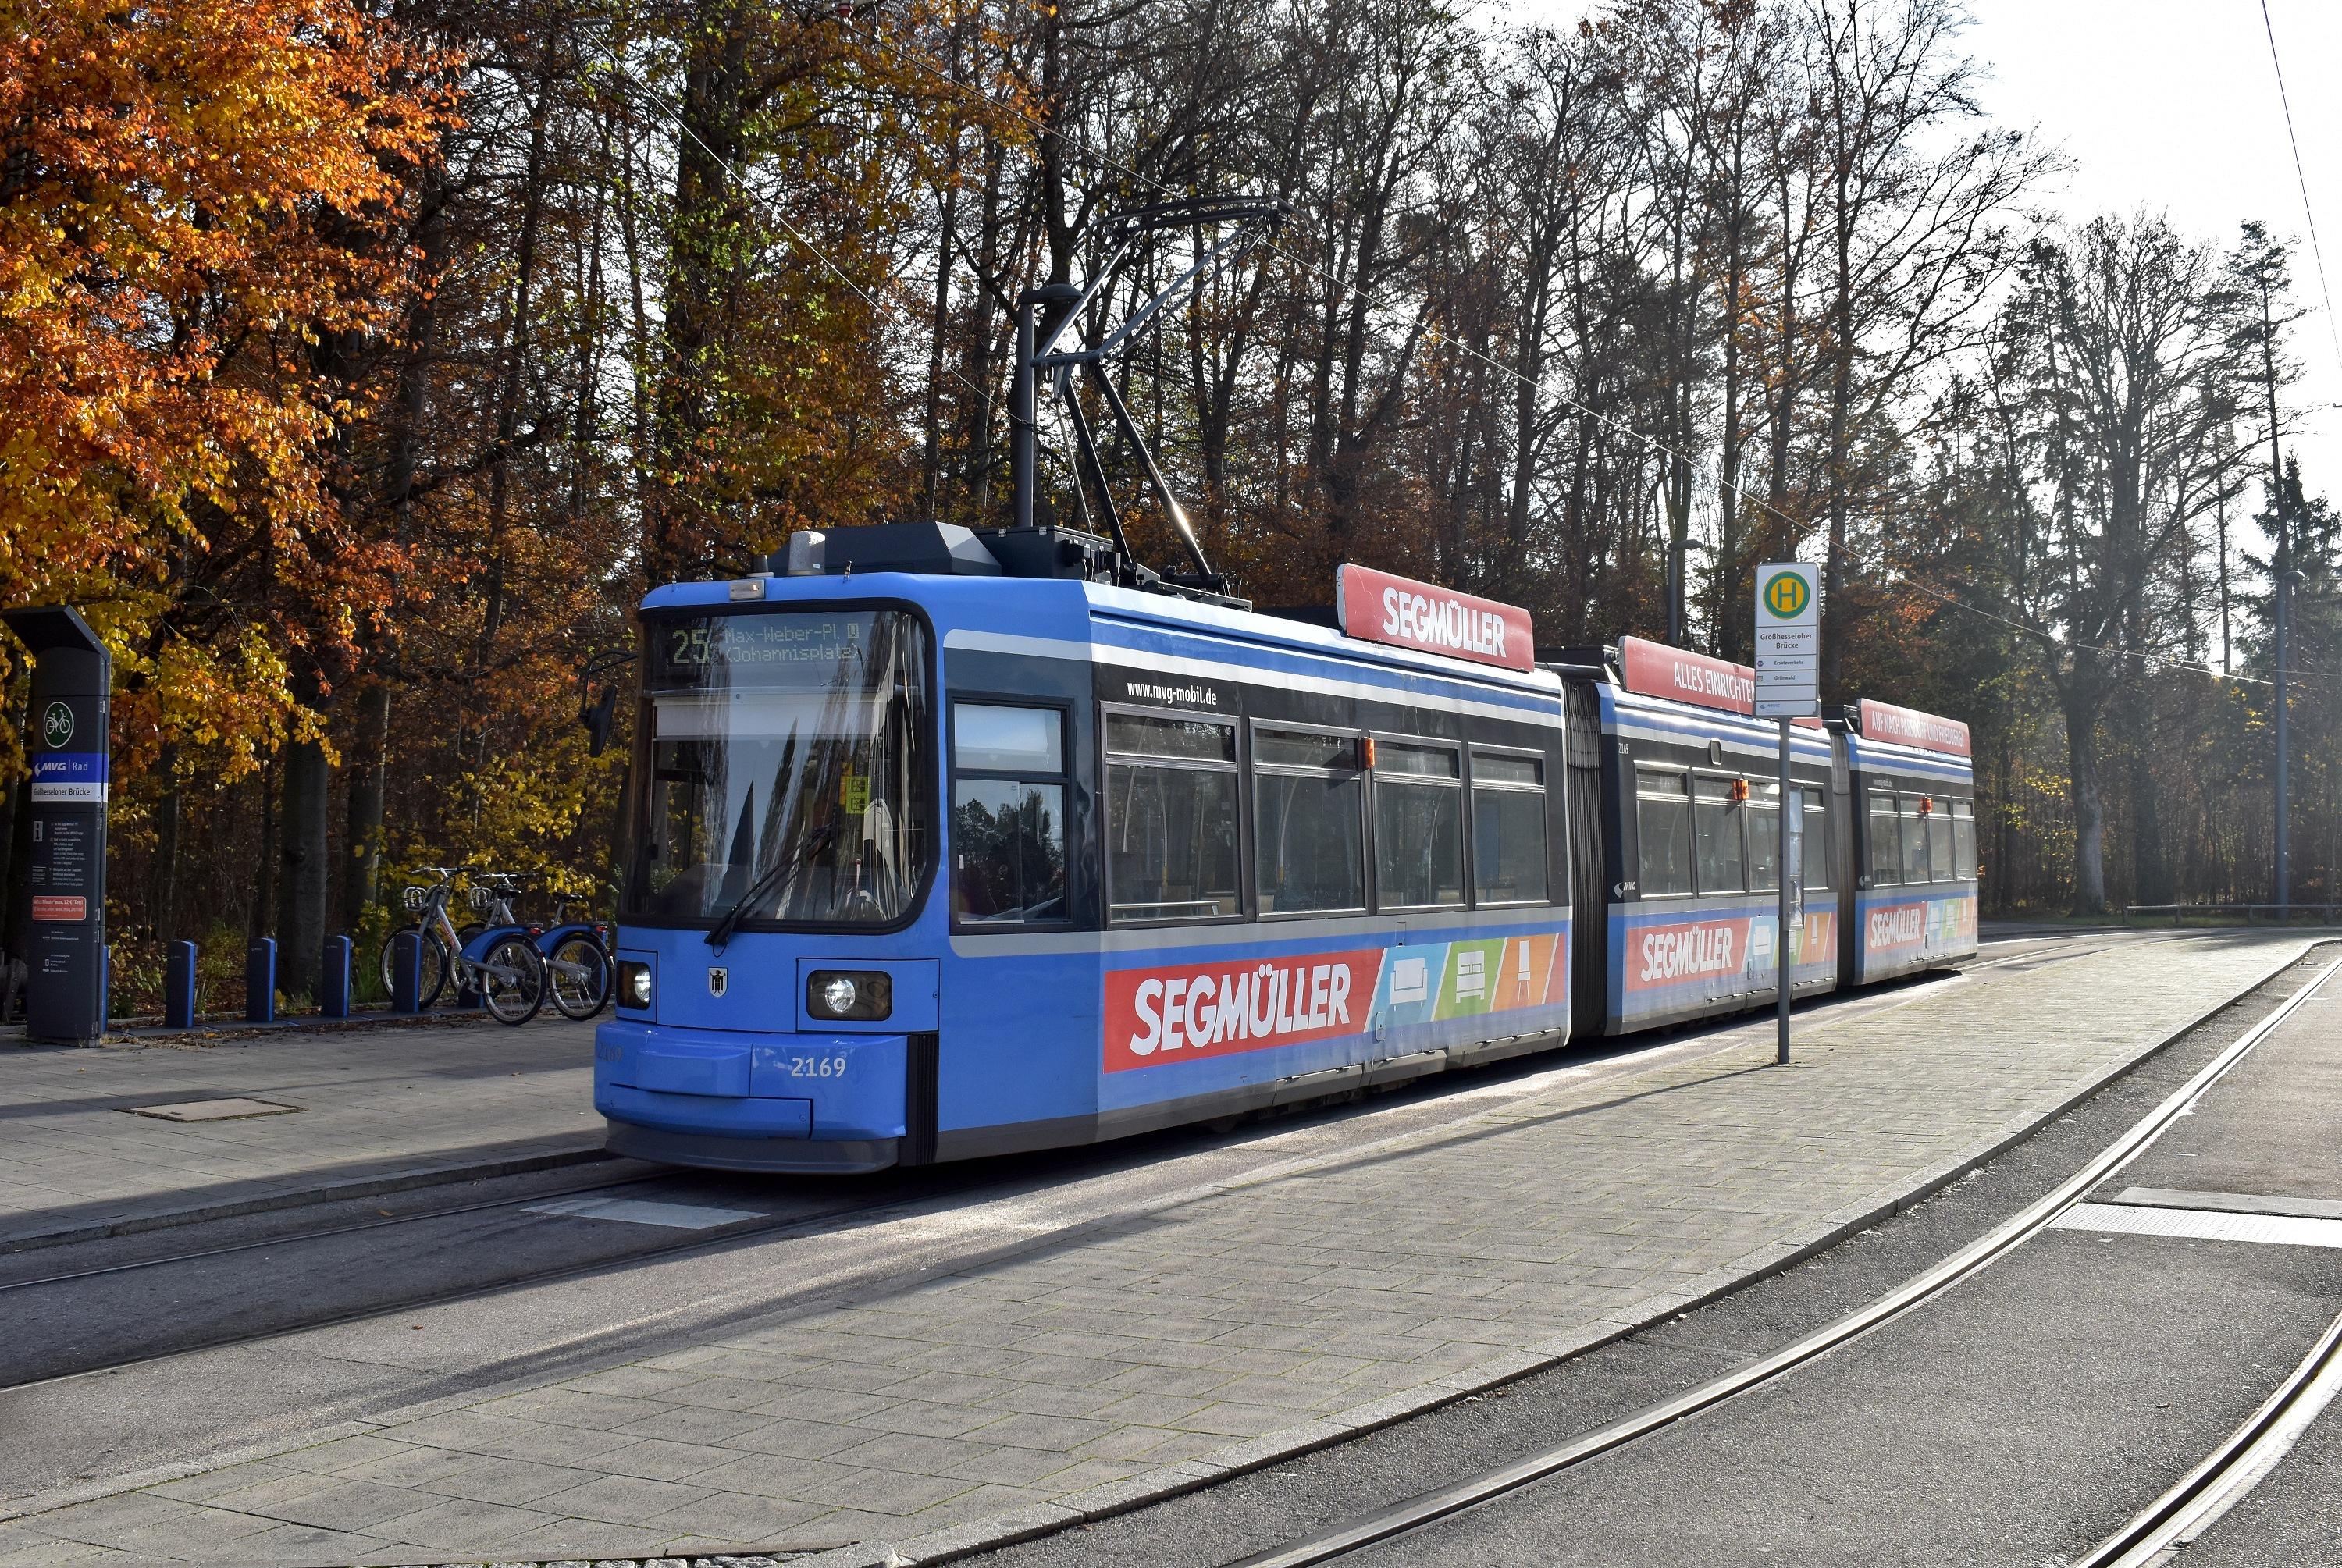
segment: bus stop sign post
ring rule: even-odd
[[[27,1035],[37,1042],[86,1044],[101,1038],[105,1028],[105,902],[106,815],[110,759],[109,724],[110,655],[77,612],[63,605],[0,611],[0,616],[33,654],[30,806],[31,856],[26,997]]]
[[[1777,1064],[1790,1061],[1790,1010],[1794,979],[1793,930],[1802,924],[1802,797],[1792,786],[1790,740],[1792,720],[1817,714],[1819,644],[1817,568],[1795,563],[1761,564],[1756,574],[1755,624],[1755,716],[1775,718],[1778,724],[1778,884],[1776,935]]]

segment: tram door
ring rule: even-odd
[[[1567,681],[1564,687],[1565,731],[1567,774],[1565,804],[1572,910],[1570,994],[1572,1039],[1590,1039],[1605,1032],[1610,902],[1607,884],[1616,875],[1615,835],[1605,832],[1604,748],[1598,693],[1589,682]]]

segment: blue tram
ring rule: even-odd
[[[1722,660],[1630,637],[1571,680],[1572,724],[1581,773],[1571,782],[1585,798],[1576,844],[1581,864],[1575,906],[1604,916],[1584,924],[1576,966],[1578,1031],[1617,1034],[1770,1004],[1778,987],[1779,795],[1777,724],[1754,718],[1754,671]],[[1802,882],[1809,896],[1790,932],[1794,995],[1832,989],[1838,975],[1836,904],[1811,896],[1834,886],[1827,829],[1833,757],[1831,735],[1814,720],[1792,727],[1791,775],[1806,846]]]
[[[1768,1003],[1777,985],[1774,730],[1747,716],[1744,669],[1644,643],[1536,664],[1524,613],[1349,565],[1335,614],[1259,614],[1213,595],[1112,581],[1106,540],[1048,525],[982,533],[932,524],[846,530],[791,549],[791,572],[659,588],[647,598],[614,1017],[596,1032],[595,1096],[615,1150],[676,1164],[755,1171],[860,1171],[1096,1141],[1326,1096],[1566,1043]],[[1800,993],[1956,959],[1975,942],[1972,824],[1948,754],[1882,732],[1866,709],[1851,726],[1799,729],[1794,756],[1813,898],[1790,943]],[[1877,851],[1847,849],[1850,801],[1914,797],[1923,854]],[[1969,878],[1913,893],[1908,867],[1931,866],[1937,799],[1946,823],[1969,822]],[[1897,934],[1918,900],[1966,912],[1919,916],[1928,940],[1847,954],[1844,927]]]
[[[1846,863],[1857,869],[1840,894],[1839,965],[1848,985],[1867,984],[1975,955],[1977,951],[1978,864],[1967,725],[1866,697],[1836,724],[1846,809],[1841,838]]]

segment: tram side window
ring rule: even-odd
[[[1262,914],[1360,910],[1366,906],[1363,854],[1363,774],[1358,737],[1262,726],[1255,731],[1256,871]]]
[[[1807,786],[1803,789],[1804,799],[1802,861],[1804,885],[1808,889],[1827,889],[1832,885],[1834,848],[1829,833],[1826,798],[1818,787]]]
[[[1742,810],[1730,799],[1734,780],[1695,775],[1695,823],[1698,891],[1704,894],[1744,891],[1747,885],[1742,833]]]
[[[1897,818],[1897,797],[1892,791],[1874,790],[1869,796],[1868,834],[1871,880],[1874,884],[1892,884],[1903,881],[1902,839]]]
[[[1927,827],[1920,812],[1920,796],[1907,794],[1900,796],[1898,809],[1903,879],[1907,884],[1922,884],[1929,881]]]
[[[964,924],[991,924],[1064,921],[1069,914],[1066,893],[1065,760],[1063,713],[1056,709],[959,702],[953,704],[955,786],[952,824],[952,894],[954,919]]]
[[[1375,759],[1376,893],[1379,908],[1456,905],[1464,903],[1462,838],[1463,786],[1457,749],[1386,740],[1377,742]]]
[[[1106,820],[1109,921],[1116,922],[1226,918],[1242,913],[1238,887],[1238,808],[1234,724],[1184,716],[1107,713],[1103,720],[1107,755]]]
[[[1475,898],[1481,904],[1542,903],[1547,900],[1546,799],[1543,762],[1537,758],[1475,750],[1472,759]]]
[[[1955,862],[1955,833],[1949,801],[1936,797],[1926,818],[1934,882],[1954,881],[1958,874]]]
[[[1644,897],[1686,894],[1692,891],[1691,839],[1691,810],[1686,774],[1682,771],[1639,768],[1636,776],[1636,811],[1639,848],[1640,892]]]
[[[1747,840],[1747,885],[1750,891],[1777,891],[1779,885],[1779,785],[1774,781],[1751,781],[1749,796],[1740,814],[1745,817]]]
[[[1964,799],[1952,802],[1952,818],[1954,854],[1957,877],[1963,881],[1977,877],[1975,824],[1972,801]]]

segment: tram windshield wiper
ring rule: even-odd
[[[838,834],[838,824],[834,819],[808,834],[803,846],[793,855],[777,860],[762,873],[737,899],[729,904],[705,939],[707,945],[720,953],[726,945],[748,910],[760,901],[785,889],[791,879]]]

